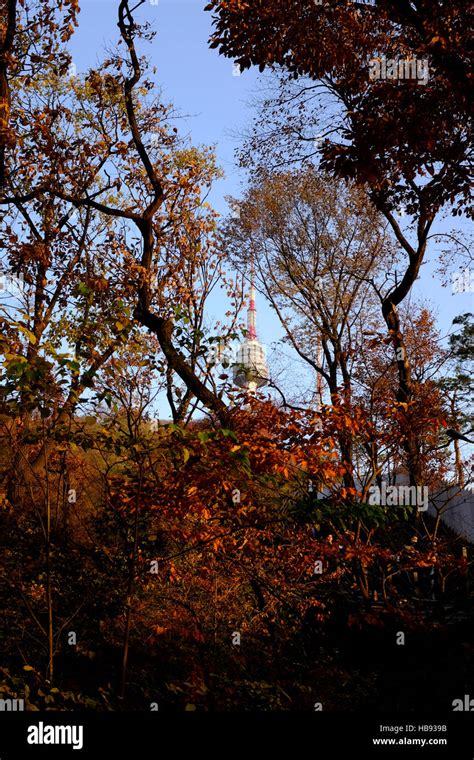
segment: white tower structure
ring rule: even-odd
[[[265,350],[257,338],[256,321],[256,308],[254,278],[254,267],[252,262],[251,271],[250,294],[250,299],[247,317],[247,336],[245,340],[238,349],[233,368],[233,375],[235,384],[242,388],[247,389],[251,394],[255,393],[256,389],[267,384],[269,377],[269,373],[266,361]]]

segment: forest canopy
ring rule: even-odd
[[[202,49],[232,60],[242,72],[256,66],[271,85],[252,113],[252,123],[236,149],[235,168],[246,181],[225,216],[211,203],[224,177],[216,145],[196,143],[162,91],[153,56],[159,41],[146,3],[116,0],[101,62],[77,73],[69,47],[82,23],[78,0],[0,0],[0,595],[2,600],[0,699],[23,699],[27,710],[235,710],[382,709],[412,710],[420,676],[433,686],[426,703],[433,709],[450,709],[460,683],[453,664],[462,661],[465,691],[472,673],[472,536],[454,531],[442,516],[445,509],[472,495],[472,313],[460,309],[447,335],[431,302],[414,294],[429,265],[440,281],[457,267],[458,292],[473,292],[472,259],[463,221],[471,217],[470,10],[461,2],[311,2],[307,0],[214,0],[200,8],[212,27]],[[240,366],[261,347],[254,324],[255,298],[269,309],[279,332],[280,360],[269,357],[268,376],[256,378],[254,365]],[[370,78],[369,62],[403,58],[430,62],[427,81]],[[443,635],[451,654],[435,669],[431,661]],[[455,231],[439,225],[446,217],[459,224]],[[407,676],[397,692],[397,668]]]

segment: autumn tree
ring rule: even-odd
[[[472,314],[468,313],[456,317],[453,321],[453,327],[457,329],[449,335],[449,343],[448,364],[447,370],[437,382],[446,401],[448,412],[446,416],[450,427],[471,438],[472,426],[472,401],[473,389],[472,372],[473,350],[473,333]],[[454,447],[456,479],[459,486],[463,487],[472,481],[472,463],[464,463],[461,447],[467,443],[455,438],[452,442]]]
[[[466,53],[472,12],[467,10],[464,3],[419,4],[397,3],[385,0],[372,4],[341,2],[319,4],[304,0],[276,0],[266,3],[238,2],[234,0],[213,0],[206,9],[213,12],[214,30],[210,45],[238,62],[242,70],[256,64],[262,70],[281,72],[281,92],[264,103],[254,139],[250,141],[247,158],[272,165],[319,156],[322,168],[339,177],[351,179],[366,187],[373,204],[386,219],[392,229],[406,262],[402,276],[384,296],[381,309],[395,350],[399,376],[398,403],[409,404],[415,388],[396,309],[404,301],[418,275],[426,254],[428,237],[438,212],[449,203],[455,213],[469,212],[469,181],[470,139],[468,86],[471,76]],[[391,79],[369,77],[370,61],[404,59],[425,61],[430,75],[423,85],[406,78],[396,83]],[[407,419],[406,426],[412,482],[420,479],[419,442],[410,433]],[[396,211],[403,205],[413,224],[406,228]]]
[[[219,175],[210,150],[197,150],[178,137],[171,109],[156,99],[144,100],[152,85],[147,79],[140,87],[141,100],[129,104],[139,115],[140,128],[146,133],[146,146],[137,151],[133,137],[128,141],[129,116],[123,99],[121,75],[112,75],[108,69],[127,64],[119,57],[112,59],[101,73],[92,70],[85,80],[64,70],[61,56],[46,58],[33,80],[31,72],[17,71],[11,117],[12,127],[18,138],[9,155],[7,189],[2,200],[8,237],[7,270],[26,282],[34,314],[19,329],[32,336],[22,361],[27,362],[42,354],[41,341],[54,329],[57,347],[63,337],[76,348],[72,365],[63,364],[61,372],[74,371],[69,390],[58,395],[58,415],[51,422],[60,427],[94,377],[131,329],[137,289],[145,285],[154,308],[176,325],[175,337],[181,358],[201,386],[213,385],[212,398],[223,408],[219,393],[211,376],[212,365],[207,359],[209,341],[234,331],[242,299],[223,271],[222,258],[212,241],[216,218],[205,199],[211,184]],[[159,241],[159,255],[143,268],[134,230],[147,193],[139,154],[149,152],[148,167],[163,182],[163,196],[152,215],[153,234]],[[195,408],[194,395],[166,357],[167,396],[175,420],[182,419]],[[211,292],[222,285],[233,299],[230,325],[204,323],[204,307]],[[86,321],[76,320],[73,308],[60,316],[60,330],[54,316],[72,294],[86,311]],[[50,47],[58,51],[57,33],[63,28],[52,27]],[[99,340],[97,331],[107,326],[109,333]],[[12,359],[19,353],[6,349]],[[63,266],[64,256],[74,251]],[[98,201],[106,198],[110,208]]]
[[[352,391],[352,364],[358,353],[363,350],[364,333],[370,321],[374,321],[378,300],[374,286],[376,281],[386,282],[395,257],[394,246],[381,217],[361,190],[307,167],[300,171],[260,174],[239,202],[239,217],[229,220],[222,232],[223,242],[233,266],[249,268],[249,260],[255,263],[258,284],[280,319],[287,341],[311,369],[315,390],[320,377],[328,391],[331,403],[336,406],[342,401],[350,410]],[[353,486],[351,436],[340,431],[340,446],[347,469],[346,486]],[[314,402],[321,405],[322,396]]]
[[[135,296],[134,318],[157,336],[161,348],[171,369],[186,386],[189,398],[195,397],[223,421],[227,419],[228,413],[223,399],[209,387],[196,370],[196,350],[192,357],[186,356],[173,338],[177,307],[180,313],[195,296],[188,291],[184,276],[179,279],[187,261],[198,261],[206,252],[204,241],[212,226],[212,218],[205,216],[205,194],[217,173],[210,155],[185,146],[178,150],[179,140],[176,127],[170,128],[168,111],[157,99],[145,98],[155,87],[147,75],[145,60],[138,55],[136,42],[153,36],[146,24],[139,26],[127,1],[121,0],[118,7],[118,23],[123,52],[117,50],[100,70],[89,71],[86,82],[93,99],[93,113],[82,127],[82,135],[90,134],[98,152],[93,172],[97,173],[98,189],[92,194],[58,186],[53,181],[48,184],[49,192],[72,203],[76,208],[91,208],[110,218],[122,221],[139,232],[141,251],[134,249],[133,276],[130,280]],[[104,195],[115,187],[127,191],[116,205]],[[170,302],[170,287],[173,282],[178,301],[175,305]]]
[[[32,522],[43,545],[39,558],[46,565],[45,620],[30,607],[42,636],[46,639],[49,678],[53,679],[55,655],[63,623],[54,602],[58,569],[54,558],[59,558],[58,520],[68,523],[70,511],[67,500],[75,467],[74,446],[87,447],[91,434],[81,417],[93,408],[94,398],[110,399],[104,384],[112,371],[106,365],[129,342],[138,341],[141,327],[134,317],[137,289],[145,287],[157,309],[176,325],[176,340],[193,376],[203,387],[213,368],[206,359],[207,341],[215,327],[204,323],[204,307],[213,287],[226,283],[219,254],[211,244],[216,219],[205,198],[213,179],[219,176],[211,150],[194,148],[178,137],[170,109],[156,99],[147,104],[132,102],[147,133],[147,148],[153,155],[153,172],[160,171],[164,185],[161,212],[153,217],[154,231],[160,238],[160,257],[143,270],[133,224],[146,196],[140,159],[123,140],[128,120],[119,77],[91,72],[85,80],[68,72],[69,57],[62,47],[73,30],[69,4],[51,8],[31,25],[27,9],[23,7],[17,29],[27,28],[31,45],[22,50],[23,59],[12,69],[9,128],[14,138],[5,154],[5,182],[0,200],[3,210],[4,236],[2,240],[3,271],[16,290],[2,302],[2,435],[8,457],[2,462],[3,494],[9,507],[21,507],[22,519]],[[157,355],[154,364],[166,378],[168,399],[176,422],[184,420],[195,412],[190,391],[175,380],[173,369],[159,344],[149,341]],[[24,585],[23,568],[12,584],[20,596]],[[117,208],[113,214],[106,213],[100,199]],[[140,95],[144,98],[151,84],[142,84]],[[238,296],[233,305],[238,313]]]
[[[9,68],[8,63],[14,43],[16,27],[16,16],[17,12],[16,5],[16,0],[3,0],[0,6],[0,184],[3,184],[5,176],[5,151],[8,141],[10,98],[9,86],[7,73]]]
[[[397,373],[395,360],[387,351],[390,340],[384,333],[380,324],[366,333],[364,346],[354,359],[354,369],[355,401],[362,409],[371,431],[368,444],[361,450],[359,445],[356,457],[358,478],[362,485],[362,496],[366,499],[368,490],[374,483],[380,485],[382,477],[391,482],[407,471],[407,457],[403,439],[404,434],[403,417],[407,416],[413,429],[420,438],[421,465],[424,481],[430,484],[432,494],[443,482],[449,470],[446,451],[440,445],[442,422],[448,416],[448,404],[439,390],[436,379],[446,369],[449,353],[442,345],[441,337],[436,327],[434,316],[426,306],[411,303],[410,308],[402,308],[400,315],[409,359],[413,367],[416,381],[416,392],[409,407],[402,409],[396,401]]]
[[[182,418],[195,398],[223,419],[228,414],[220,391],[213,387],[204,342],[215,337],[209,326],[202,330],[203,304],[218,282],[228,289],[216,252],[211,255],[215,217],[205,200],[212,181],[219,176],[211,151],[195,149],[179,137],[171,109],[154,96],[144,62],[135,49],[136,40],[148,38],[149,30],[135,21],[127,2],[119,3],[119,29],[125,53],[115,52],[100,70],[91,70],[84,80],[67,74],[67,56],[60,57],[60,42],[68,38],[60,24],[44,25],[43,43],[59,54],[45,58],[41,74],[34,72],[37,84],[45,87],[50,99],[42,110],[37,103],[30,109],[32,73],[16,71],[14,123],[10,126],[18,137],[11,153],[2,205],[13,209],[22,204],[26,214],[45,206],[65,224],[66,214],[81,210],[102,220],[115,237],[115,253],[122,266],[121,282],[127,282],[127,295],[135,299],[133,318],[157,335],[168,364],[168,396],[175,419]],[[36,168],[35,174],[15,177],[18,161],[26,172],[27,161]],[[242,300],[238,295],[233,304],[234,322]],[[141,244],[133,236],[138,228]],[[175,342],[171,339],[176,323]],[[55,129],[59,139],[51,138]],[[220,332],[230,331],[221,325]],[[31,50],[25,60],[31,61]]]
[[[8,149],[15,145],[17,138],[15,126],[10,117],[11,101],[11,80],[20,74],[29,77],[41,66],[47,66],[53,63],[56,68],[64,73],[69,66],[70,57],[63,45],[71,36],[77,23],[77,15],[79,8],[77,0],[54,0],[49,3],[28,2],[28,0],[3,0],[0,4],[0,188],[6,183],[6,156]]]

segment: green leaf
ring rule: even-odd
[[[92,292],[92,290],[85,284],[86,283],[80,282],[77,287],[77,291],[80,295],[89,296]]]
[[[221,429],[221,434],[225,437],[229,438],[237,443],[238,439],[234,431],[229,429]]]
[[[35,344],[36,344],[37,340],[35,335],[27,328],[23,325],[17,324],[17,326],[18,330],[22,332],[24,334],[29,338],[30,343]]]

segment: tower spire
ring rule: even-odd
[[[255,393],[256,389],[267,384],[269,379],[269,375],[264,348],[257,339],[256,320],[255,275],[255,267],[252,259],[250,274],[250,297],[247,315],[247,335],[237,352],[233,369],[234,381],[239,387],[247,389],[251,393]]]
[[[256,309],[255,286],[255,273],[254,262],[252,258],[251,264],[250,281],[250,299],[247,317],[248,340],[257,340],[256,321]]]

